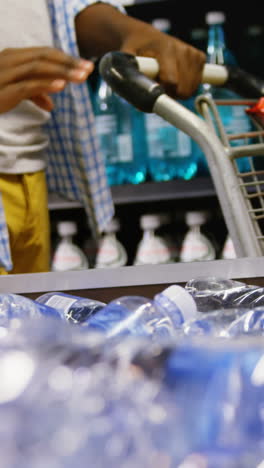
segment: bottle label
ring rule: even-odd
[[[180,255],[180,261],[185,262],[199,261],[214,260],[215,258],[215,250],[209,239],[208,239],[200,233],[197,233],[190,231],[186,236],[183,242]]]
[[[66,243],[63,240],[58,246],[55,252],[54,257],[52,263],[52,271],[62,271],[89,269],[88,261],[81,249],[75,245]]]
[[[133,160],[132,136],[129,134],[122,134],[117,136],[118,154],[118,161],[121,162],[132,162]]]
[[[192,145],[191,138],[183,132],[177,129],[171,124],[168,123],[159,116],[150,114],[146,117],[146,121],[148,144],[148,148],[149,156],[152,158],[160,159],[164,157],[172,158],[181,157],[190,157],[192,152]]]
[[[178,129],[177,136],[177,148],[176,146],[177,157],[188,157],[190,156],[192,152],[192,148],[191,139],[188,135],[183,132],[179,130]]]
[[[71,307],[78,299],[65,296],[63,294],[59,295],[57,294],[52,296],[47,300],[46,305],[47,305],[54,308],[59,310],[63,310],[64,315],[66,316],[66,315],[69,311]]]
[[[101,135],[114,134],[117,132],[117,122],[116,118],[114,114],[108,114],[110,115],[106,115],[96,116],[95,119],[96,130],[98,135],[101,136]]]
[[[95,267],[97,268],[118,267],[126,265],[127,261],[127,255],[122,245],[115,239],[105,236],[100,242],[96,259],[96,263]]]
[[[164,153],[162,145],[162,141],[160,137],[160,130],[163,125],[164,127],[164,121],[158,116],[154,114],[146,114],[146,127],[147,135],[148,149],[149,157],[152,158],[162,159]]]

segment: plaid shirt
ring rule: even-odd
[[[87,83],[81,85],[69,84],[65,90],[53,96],[55,105],[51,117],[45,128],[48,133],[50,143],[47,152],[47,180],[49,190],[57,192],[69,199],[81,202],[86,211],[91,229],[95,236],[99,234],[114,214],[114,209],[110,189],[107,182],[103,160],[98,150],[98,144],[95,133],[94,118]],[[47,0],[50,12],[54,41],[54,46],[73,56],[79,57],[74,21],[76,15],[86,7],[97,2],[99,0]],[[0,262],[8,272],[12,269],[12,261],[10,252],[8,232],[1,197],[0,195]],[[117,0],[104,0],[104,3],[108,3],[124,11]]]

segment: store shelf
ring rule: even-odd
[[[149,182],[137,185],[128,184],[126,185],[113,186],[111,189],[113,198],[115,205],[121,205],[143,203],[187,199],[200,198],[215,197],[216,193],[211,178],[198,178],[188,181],[180,180],[176,180],[165,182]],[[57,194],[51,193],[49,196],[49,210],[57,210],[81,208],[81,203],[67,200]]]
[[[203,262],[181,263],[158,265],[130,266],[112,269],[92,269],[88,270],[56,273],[58,272],[17,275],[9,275],[1,277],[0,288],[1,293],[39,294],[50,291],[79,291],[79,295],[86,296],[87,292],[94,297],[100,298],[108,289],[108,297],[114,297],[118,290],[125,288],[123,292],[129,292],[129,288],[133,289],[136,288],[138,292],[141,292],[142,288],[151,287],[154,293],[160,291],[160,289],[169,284],[181,284],[186,283],[189,279],[201,276],[217,276],[232,279],[238,279],[243,280],[248,279],[251,284],[263,283],[263,276],[264,258],[259,257],[257,258],[243,258],[232,260],[219,260]]]

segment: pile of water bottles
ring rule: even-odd
[[[185,286],[170,285],[152,298],[140,296],[122,296],[108,303],[57,292],[44,294],[35,300],[17,294],[0,294],[0,442],[1,468],[65,468],[94,466],[98,468],[247,468],[262,468],[264,460],[264,288],[218,277],[202,277],[189,280]]]

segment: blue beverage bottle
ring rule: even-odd
[[[174,285],[155,295],[153,300],[145,297],[137,296],[126,296],[115,299],[99,311],[87,321],[87,330],[102,333],[109,339],[122,338],[128,336],[145,337],[157,340],[174,336],[181,327],[183,322],[189,318],[194,317],[196,313],[196,306],[194,301],[184,288]]]
[[[148,171],[152,180],[157,181],[166,181],[174,179],[183,179],[188,180],[194,177],[197,172],[197,162],[194,154],[193,156],[192,140],[188,135],[175,127],[154,113],[145,114],[145,120],[147,139],[148,167]],[[168,34],[170,33],[171,25],[169,20],[162,18],[158,18],[151,23],[158,29]],[[183,106],[188,106],[187,101],[179,101]]]
[[[223,12],[213,11],[206,14],[206,21],[208,28],[207,61],[212,64],[229,65],[238,66],[237,61],[235,56],[227,46],[224,29],[225,15]],[[241,105],[222,105],[218,106],[218,111],[226,132],[229,135],[246,133],[252,130],[252,126],[249,118],[245,112],[245,106]],[[205,94],[209,94],[216,100],[238,100],[244,98],[229,89],[214,87],[207,84],[201,85],[201,91]],[[245,172],[250,171],[250,165],[247,157],[239,158],[237,163],[240,171]],[[238,139],[240,140],[232,140],[230,143],[231,146],[240,146],[245,140]],[[247,140],[246,144],[250,143]]]
[[[142,113],[112,91],[111,87],[100,77],[96,92],[94,94],[93,103],[95,118],[96,129],[99,141],[99,145],[104,159],[108,181],[110,185],[117,185],[127,183],[137,184],[145,181],[146,177],[146,145],[144,125],[144,117]]]

